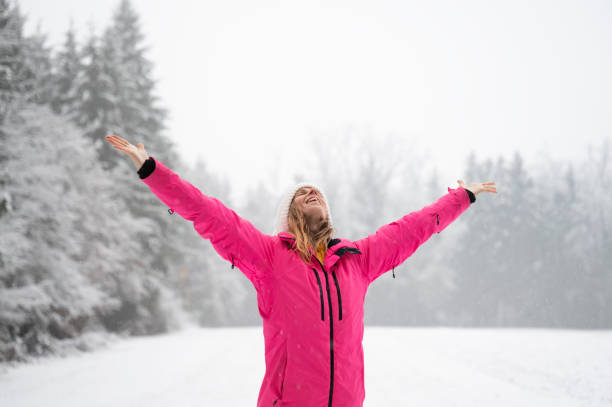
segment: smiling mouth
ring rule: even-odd
[[[315,202],[315,203],[319,203],[318,198],[313,197],[313,198],[308,199],[306,203],[309,204]]]

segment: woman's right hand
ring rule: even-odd
[[[105,136],[107,141],[112,144],[114,148],[123,152],[129,156],[136,167],[137,170],[140,169],[143,164],[149,157],[142,143],[140,143],[136,146],[133,145],[126,140],[119,136],[113,134]]]

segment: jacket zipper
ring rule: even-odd
[[[319,276],[317,272],[313,267],[312,269],[316,277],[319,289],[320,294],[321,310],[321,320],[324,321],[324,304],[322,287],[321,282]]]
[[[333,316],[331,298],[330,292],[329,281],[327,273],[323,265],[317,257],[317,260],[320,265],[324,274],[326,281],[326,290],[327,294],[329,311],[330,329],[330,385],[328,401],[328,407],[332,407],[333,388],[334,380],[334,361],[333,338]]]

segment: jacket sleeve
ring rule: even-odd
[[[232,210],[226,207],[220,200],[205,195],[197,188],[181,178],[161,162],[150,157],[138,171],[140,178],[160,200],[170,207],[170,212],[174,211],[187,220],[193,222],[194,228],[203,238],[210,240],[217,253],[240,269],[259,291],[261,281],[272,264],[273,245],[274,237],[262,233],[258,230],[248,221],[240,217]]]
[[[369,284],[385,272],[399,265],[415,252],[417,248],[430,238],[433,233],[440,233],[475,201],[472,192],[460,187],[456,189],[448,188],[448,193],[440,198],[435,202],[417,211],[412,212],[395,221],[381,227],[373,234],[355,242],[362,254],[362,265],[365,276]]]

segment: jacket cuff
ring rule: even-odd
[[[468,194],[470,201],[470,203],[474,203],[476,199],[474,194],[473,192],[469,190],[464,188]]]
[[[143,163],[141,167],[137,172],[141,180],[147,177],[154,171],[155,167],[155,161],[153,157],[149,155],[149,158]]]

